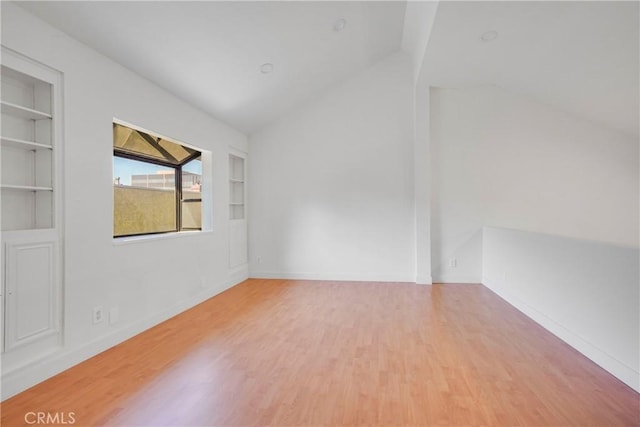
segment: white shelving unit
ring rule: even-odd
[[[12,185],[6,184],[8,185],[2,185],[1,188],[6,190],[25,191],[33,192],[42,191],[53,191],[52,187],[27,186],[23,185]]]
[[[53,87],[51,83],[36,78],[2,65],[2,97],[1,104],[2,124],[1,147],[2,169],[0,185],[2,192],[2,231],[55,228],[55,223],[54,170],[53,106],[52,101]]]
[[[53,147],[50,145],[42,144],[32,141],[22,140],[20,139],[1,136],[0,139],[3,147],[8,147],[21,149],[38,150],[52,150]]]
[[[62,264],[61,255],[62,227],[61,124],[62,103],[61,99],[62,75],[57,71],[3,47],[2,52],[0,107],[1,116],[0,141],[1,172],[0,177],[1,205],[2,255],[1,259],[3,269],[1,303],[3,307],[2,328],[3,373],[24,365],[60,347],[62,339]]]
[[[247,154],[234,150],[230,150],[229,157],[229,266],[233,272],[240,271],[246,269],[247,261],[247,237],[246,206],[246,162]]]
[[[1,101],[0,104],[2,113],[23,119],[32,120],[52,119],[52,115],[46,112],[37,110],[33,108],[20,105],[5,101]],[[19,82],[23,79],[19,76],[13,77],[10,76],[11,71],[2,74],[8,74],[7,77],[3,77],[8,85],[17,81]],[[41,83],[34,83],[32,87],[26,90],[32,90]],[[47,91],[46,87],[42,90]],[[11,96],[11,90],[8,96]]]
[[[245,218],[245,158],[233,154],[229,154],[229,216],[230,220],[237,220]]]

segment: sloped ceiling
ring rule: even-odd
[[[422,67],[416,64],[422,84],[444,87],[469,87],[481,85],[495,85],[636,137],[639,133],[639,2],[595,1],[473,1],[469,2],[443,1],[436,7],[424,7],[402,1],[250,2],[213,1],[209,2],[172,1],[160,2],[45,1],[17,3],[22,7],[192,104],[243,131],[250,133],[340,81],[359,72],[405,45],[427,52],[411,52],[415,58],[423,58]],[[488,30],[497,31],[498,38],[484,43],[479,37]],[[272,63],[275,70],[270,74],[262,74],[259,67],[264,63]],[[334,25],[339,18],[347,20],[343,31],[334,31]],[[408,28],[404,28],[406,8]]]
[[[44,1],[40,2],[21,2],[17,4],[75,38],[168,90],[177,96],[237,128],[249,133],[334,84],[365,69],[380,59],[400,49],[403,29],[405,2],[228,2],[221,1],[201,2],[180,1],[124,2],[82,1],[78,2]],[[273,72],[269,74],[260,73],[263,63],[273,63]],[[335,31],[334,24],[341,18],[347,21],[343,31]]]
[[[638,138],[640,78],[639,63],[639,2],[591,1],[519,2],[440,2],[421,70],[421,79],[429,85],[453,88],[492,85],[526,96],[553,107],[572,113]],[[499,34],[495,40],[488,42],[481,41],[481,35],[491,29]]]

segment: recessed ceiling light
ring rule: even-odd
[[[268,74],[272,72],[273,72],[274,67],[272,63],[265,63],[261,65],[260,70],[262,74]]]
[[[480,36],[480,39],[485,42],[489,42],[495,40],[498,36],[498,32],[493,30],[489,30],[491,31],[487,31]]]
[[[333,30],[337,32],[342,31],[346,26],[347,21],[343,18],[339,18],[333,25]]]

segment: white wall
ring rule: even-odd
[[[64,73],[64,163],[65,195],[64,214],[64,346],[61,352],[51,355],[39,363],[19,369],[3,364],[2,393],[4,398],[113,345],[221,291],[232,284],[228,279],[227,181],[228,147],[233,146],[243,151],[248,151],[247,137],[189,105],[39,20],[11,3],[2,2],[2,44]],[[213,231],[192,236],[115,246],[112,237],[112,122],[114,117],[212,152],[213,162]],[[106,323],[92,325],[92,307],[102,305],[106,313],[113,307],[119,307],[119,322],[113,325]]]
[[[639,272],[640,254],[639,249],[589,241],[497,228],[485,228],[483,238],[483,276],[482,283],[556,335],[636,390],[640,391],[640,276]]]
[[[434,281],[457,282],[480,282],[482,274],[482,227],[488,225],[638,247],[639,217],[638,143],[635,139],[494,87],[481,87],[469,89],[431,89],[432,202],[432,265]],[[449,258],[457,258],[457,268],[448,267]]]
[[[250,273],[252,277],[264,277],[363,280],[415,281],[414,251],[413,170],[413,85],[411,56],[405,53],[397,53],[352,79],[333,87],[319,98],[295,110],[250,137],[251,157],[249,162],[250,198]]]
[[[431,216],[431,173],[430,122],[429,109],[430,93],[429,89],[416,85],[414,93],[414,149],[413,153],[414,185],[415,251],[415,282],[419,284],[432,284],[430,214]]]
[[[402,42],[402,50],[411,54],[414,84],[413,127],[413,137],[414,141],[413,154],[414,186],[415,282],[419,284],[432,284],[431,266],[430,201],[431,174],[429,98],[429,87],[426,83],[427,77],[423,66],[426,50],[430,37],[439,4],[437,1],[410,1],[406,4],[404,27]]]
[[[408,1],[406,5],[404,21],[402,44],[402,50],[412,55],[414,83],[419,81],[423,77],[422,66],[424,61],[425,53],[431,33],[439,4],[439,1]]]

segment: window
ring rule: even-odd
[[[114,122],[113,127],[113,149],[114,227],[113,231],[114,237],[121,237],[202,229],[202,171],[201,152],[172,141],[135,129]]]

